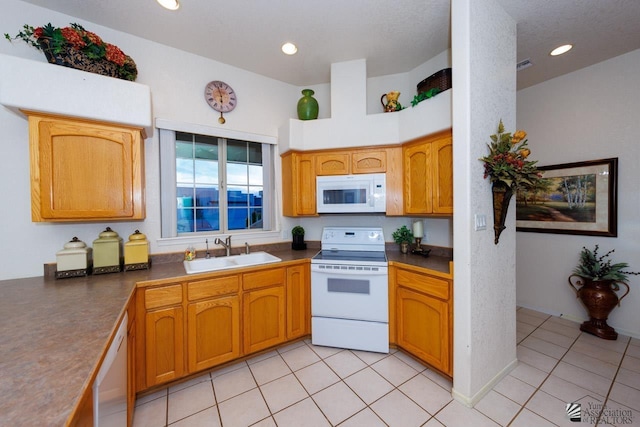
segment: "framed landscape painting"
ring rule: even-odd
[[[597,160],[538,167],[544,175],[535,189],[519,190],[516,196],[516,231],[603,236],[617,237],[617,158]]]

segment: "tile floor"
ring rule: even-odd
[[[532,427],[559,426],[640,426],[640,340],[622,336],[615,341],[608,341],[580,332],[576,323],[523,308],[517,310],[517,348],[518,366],[498,384],[471,410],[451,398],[451,382],[400,351],[382,354],[314,346],[309,340],[297,342],[139,398],[136,403],[133,427],[184,426],[209,426],[213,427],[258,426],[300,427],[311,426],[372,427],[380,426],[471,427],[495,426]],[[572,422],[566,417],[566,403],[581,403],[582,422]]]

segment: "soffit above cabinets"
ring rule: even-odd
[[[0,104],[14,110],[27,110],[80,118],[144,127],[148,135],[152,135],[152,119],[150,86],[42,62],[30,60],[13,56],[0,54]]]

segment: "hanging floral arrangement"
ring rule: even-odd
[[[492,141],[488,146],[490,151],[488,155],[479,159],[484,162],[484,178],[490,178],[492,183],[501,182],[515,190],[521,187],[533,187],[542,176],[536,165],[537,161],[530,161],[528,158],[531,152],[527,145],[526,132],[522,130],[516,131],[513,135],[508,132],[504,133],[504,125],[500,119],[497,134],[489,135]]]
[[[103,41],[97,34],[86,30],[81,25],[73,23],[68,27],[60,28],[53,27],[50,23],[42,27],[33,27],[25,24],[22,30],[14,38],[5,32],[5,38],[10,41],[20,39],[44,53],[47,59],[51,63],[127,80],[134,81],[137,76],[137,68],[133,59],[124,53],[121,49],[114,45]]]
[[[537,161],[532,161],[528,159],[531,152],[527,145],[526,132],[521,130],[516,131],[513,135],[509,132],[505,132],[504,125],[500,119],[497,133],[489,136],[492,142],[488,144],[489,152],[487,156],[480,158],[484,163],[484,178],[490,178],[492,184],[494,216],[494,229],[495,235],[494,244],[498,243],[501,232],[506,228],[504,224],[509,203],[513,193],[519,189],[534,188],[542,177],[542,173],[536,168]]]

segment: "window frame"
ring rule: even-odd
[[[188,238],[193,236],[267,232],[273,231],[276,223],[275,201],[275,145],[278,140],[274,137],[211,127],[197,124],[179,123],[161,119],[156,119],[156,127],[159,131],[160,171],[161,239],[170,238]],[[221,203],[220,210],[220,230],[181,233],[177,233],[177,218],[176,165],[175,136],[176,132],[180,132],[207,136],[226,140],[228,139],[262,144],[263,166],[263,227],[259,229],[228,229],[226,196],[227,182],[220,182]],[[223,159],[226,166],[226,150],[220,153],[219,161]],[[222,195],[226,203],[222,206]]]

